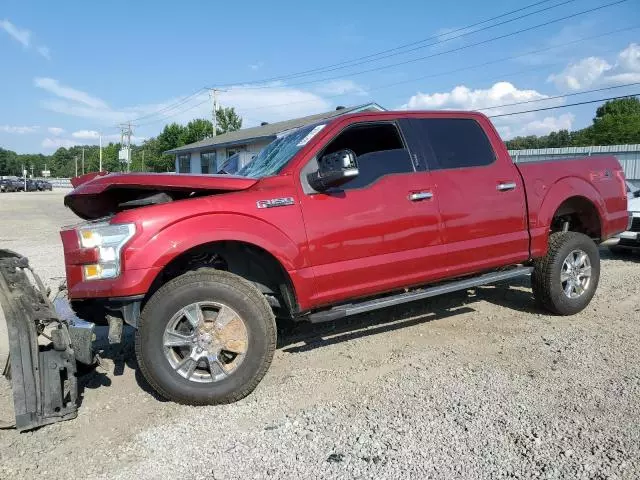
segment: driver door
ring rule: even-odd
[[[310,164],[313,168],[304,168],[301,175],[303,190],[301,204],[309,248],[308,255],[315,279],[314,305],[334,303],[354,297],[371,295],[445,276],[446,272],[440,228],[440,214],[430,174],[422,170],[416,170],[412,156],[396,122],[385,121],[350,124],[316,153]],[[314,169],[315,158],[347,148],[356,153],[359,175],[341,186],[324,192],[312,191],[305,183],[306,174]]]

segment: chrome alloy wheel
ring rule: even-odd
[[[583,295],[587,290],[591,281],[591,264],[588,254],[581,250],[573,250],[565,259],[563,263],[560,275],[561,284],[565,295],[569,298],[574,299]]]
[[[165,357],[177,373],[188,380],[201,383],[217,382],[232,374],[242,363],[248,348],[248,332],[245,323],[235,310],[219,302],[207,301],[190,304],[179,310],[168,323],[163,336],[163,345]]]

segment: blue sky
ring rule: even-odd
[[[237,108],[247,126],[330,110],[339,105],[351,105],[375,101],[387,108],[479,109],[613,86],[612,90],[484,111],[492,115],[640,92],[640,85],[617,88],[640,80],[640,28],[611,32],[640,25],[640,0],[631,0],[494,41],[496,37],[607,4],[616,0],[551,0],[469,30],[464,27],[537,2],[533,0],[479,2],[385,1],[352,2],[328,0],[321,2],[204,2],[113,1],[109,2],[3,0],[0,10],[0,105],[0,146],[20,152],[52,152],[60,146],[97,143],[99,131],[107,141],[119,139],[117,124],[132,119],[137,141],[157,134],[166,123],[210,116],[211,104],[203,87],[223,86],[219,103]],[[495,122],[504,139],[520,134],[545,134],[557,128],[582,128],[590,123],[596,104],[497,118]],[[386,58],[332,71],[276,80],[271,79],[339,63],[417,41],[413,52],[391,51]],[[474,33],[478,29],[528,13],[532,15]]]

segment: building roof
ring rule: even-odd
[[[179,153],[201,151],[212,148],[217,148],[252,143],[262,140],[272,140],[281,132],[308,125],[324,120],[348,113],[354,113],[373,110],[378,111],[386,110],[374,102],[366,104],[342,108],[322,113],[294,119],[248,128],[226,133],[212,137],[203,140],[166,151],[167,154],[175,154]]]

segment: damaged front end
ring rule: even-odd
[[[76,375],[76,360],[89,364],[93,362],[92,343],[94,339],[93,324],[75,321],[72,317],[62,318],[58,315],[41,280],[31,269],[27,259],[12,251],[0,249],[0,372],[11,379],[15,414],[15,426],[20,432],[48,424],[75,418],[77,414],[78,389]]]

